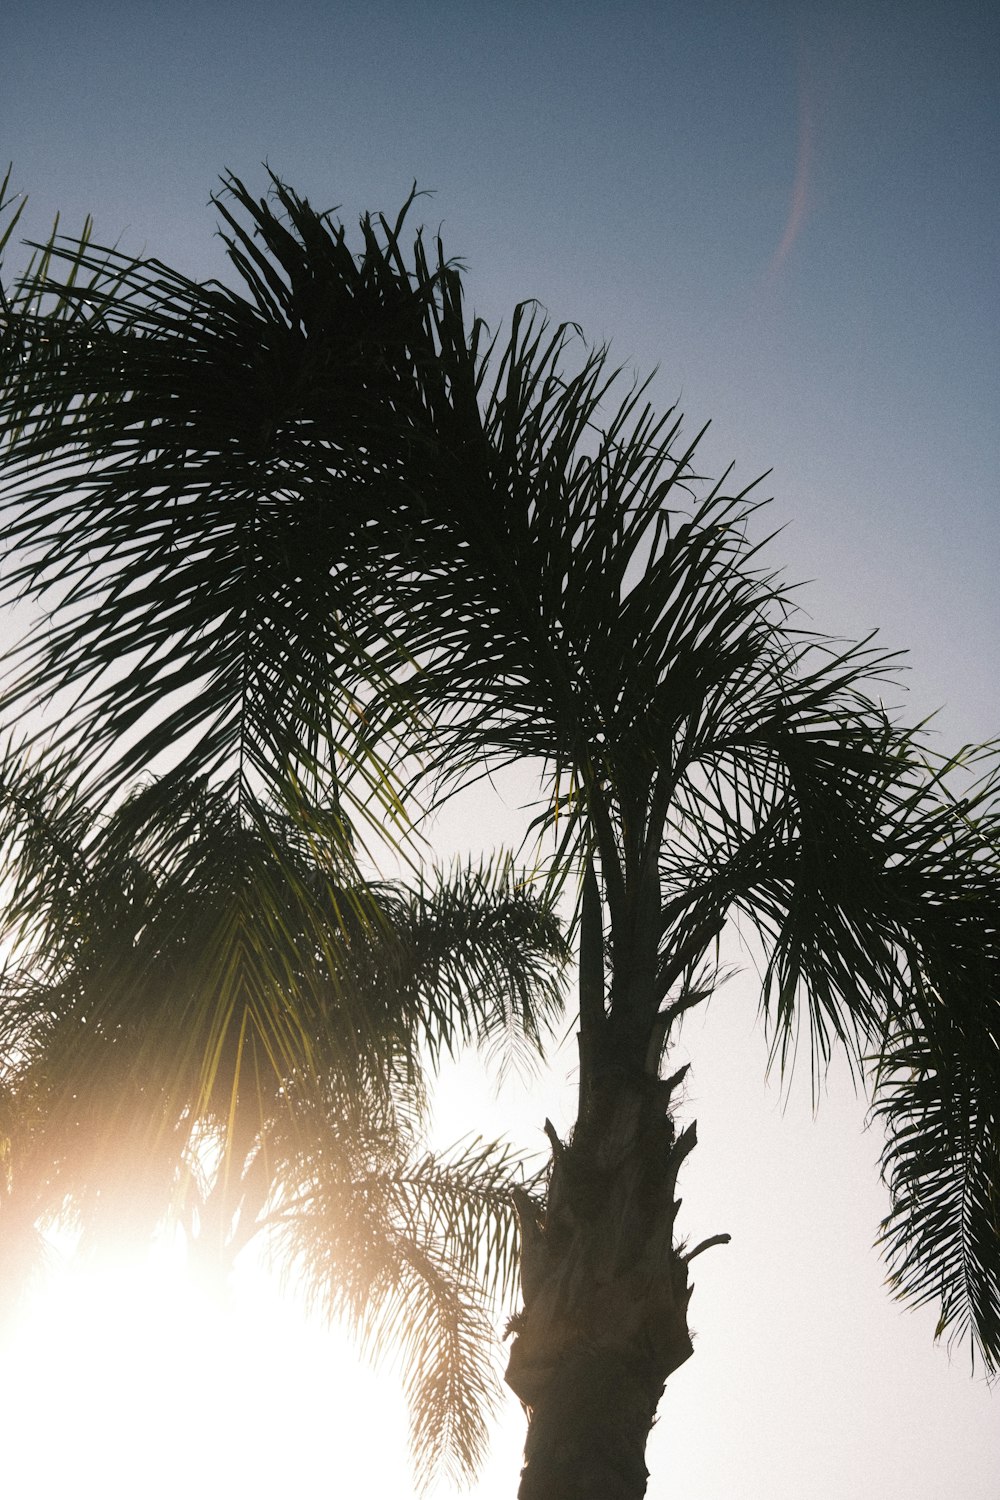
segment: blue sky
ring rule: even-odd
[[[922,708],[948,703],[961,738],[992,735],[990,665],[999,622],[991,569],[998,550],[995,249],[998,239],[997,27],[988,4],[847,5],[631,4],[325,5],[293,2],[272,13],[238,4],[7,5],[0,134],[41,234],[57,208],[72,228],[92,211],[99,235],[208,273],[220,265],[205,204],[223,166],[263,185],[264,158],[302,191],[352,217],[365,207],[396,209],[413,181],[433,192],[420,214],[468,265],[471,301],[492,322],[523,297],[537,296],[557,319],[573,319],[642,372],[659,365],[658,397],[714,424],[707,452],[717,466],[735,459],[744,479],[773,468],[776,521],[794,523],[782,546],[793,575],[819,579],[809,598],[818,620],[833,630],[883,629],[888,642],[917,653]],[[968,694],[956,694],[956,654]]]
[[[887,646],[910,649],[909,713],[940,708],[940,745],[1000,735],[995,663],[1000,655],[997,245],[1000,241],[999,17],[988,3],[777,4],[647,3],[285,4],[270,11],[238,3],[7,3],[0,60],[0,154],[30,198],[29,231],[44,235],[57,209],[70,230],[93,212],[97,236],[210,276],[222,267],[207,200],[223,167],[264,188],[263,160],[316,202],[354,218],[364,208],[396,210],[414,181],[431,191],[418,214],[466,264],[470,303],[493,324],[531,295],[644,374],[656,365],[655,399],[687,411],[691,430],[712,418],[704,463],[748,480],[770,468],[776,560],[812,584],[802,598],[818,628],[857,635],[878,627]],[[686,1470],[665,1447],[649,1495],[684,1493],[686,1500],[844,1500],[875,1493],[887,1500],[993,1500],[1000,1463],[1000,1406],[928,1340],[930,1323],[888,1307],[869,1248],[883,1201],[870,1177],[877,1148],[842,1089],[814,1128],[804,1107],[780,1121],[776,1093],[765,1094],[750,1002],[729,1030],[714,1016],[694,1062],[705,1157],[686,1195],[711,1233],[733,1199],[757,1248],[706,1259],[696,1300],[703,1332],[683,1392],[661,1426],[700,1454]],[[481,1495],[514,1494],[517,1411],[503,1452]],[[811,1294],[795,1268],[809,1265],[817,1339],[803,1329]],[[551,1106],[543,1089],[523,1117],[536,1125]],[[841,1282],[844,1261],[858,1259],[858,1280]],[[818,1188],[812,1166],[822,1158],[830,1187]],[[746,1197],[746,1177],[770,1183]],[[749,1160],[727,1172],[742,1143]]]

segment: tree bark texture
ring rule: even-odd
[[[519,1201],[523,1311],[510,1321],[514,1339],[505,1379],[529,1411],[529,1423],[519,1500],[639,1500],[646,1492],[645,1446],[666,1380],[693,1352],[686,1316],[690,1294],[687,1258],[673,1240],[677,1170],[695,1142],[694,1124],[678,1135],[669,1110],[672,1081],[610,1073],[596,1083],[587,1109],[571,1140],[564,1146],[546,1124],[554,1152],[547,1201],[541,1217],[525,1195]]]

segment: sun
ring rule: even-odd
[[[24,1314],[2,1353],[0,1396],[4,1433],[2,1453],[5,1492],[22,1500],[62,1500],[79,1496],[113,1500],[262,1500],[284,1494],[300,1498],[365,1494],[377,1472],[379,1492],[402,1497],[413,1492],[405,1444],[406,1419],[401,1396],[391,1379],[360,1365],[343,1335],[322,1326],[259,1265],[242,1269],[224,1300],[194,1285],[178,1255],[159,1253],[142,1260],[58,1271]]]

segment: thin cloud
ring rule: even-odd
[[[810,94],[803,57],[800,53],[798,141],[795,172],[789,208],[781,239],[769,262],[768,275],[775,276],[789,255],[804,225],[809,207],[813,137],[813,118]]]

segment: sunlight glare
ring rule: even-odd
[[[412,1490],[405,1453],[405,1411],[393,1381],[359,1365],[344,1337],[321,1326],[259,1266],[242,1270],[225,1302],[194,1285],[177,1258],[163,1253],[144,1262],[59,1271],[23,1316],[2,1354],[0,1381],[5,1492],[22,1500],[58,1500],[70,1496],[100,1496],[102,1500],[167,1500],[233,1496],[255,1500],[281,1493],[305,1497],[353,1494],[368,1490],[374,1466],[382,1492],[403,1496]]]

